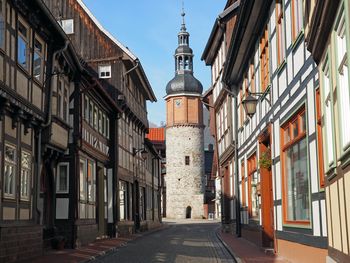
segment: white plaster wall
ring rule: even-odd
[[[192,218],[201,218],[204,214],[203,206],[204,200],[204,185],[203,181],[204,177],[204,155],[203,128],[188,126],[178,126],[176,127],[166,128],[166,140],[167,172],[166,180],[167,190],[166,200],[167,202],[167,217],[172,218],[186,218],[186,209],[189,205],[192,209],[191,214]],[[185,156],[190,156],[190,165],[185,165]]]

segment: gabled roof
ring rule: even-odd
[[[142,78],[145,85],[146,91],[148,93],[150,101],[157,101],[156,97],[153,91],[148,79],[140,62],[136,55],[135,55],[125,46],[103,27],[97,19],[87,7],[82,0],[76,0],[77,2],[82,8],[102,33],[103,33],[127,55],[138,67],[141,76],[140,77]]]

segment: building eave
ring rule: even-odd
[[[239,8],[240,4],[240,0],[238,0],[227,8],[217,17],[215,21],[210,35],[202,55],[200,59],[205,61],[206,65],[212,65],[214,59],[217,52],[220,47],[220,44],[225,31],[226,25],[227,22],[235,15]]]
[[[260,36],[267,19],[272,1],[273,0],[259,0],[255,1],[247,0],[241,0],[240,11],[238,14],[238,21],[234,28],[230,46],[227,55],[226,67],[224,67],[223,80],[226,85],[233,88],[233,93],[238,94],[238,85],[242,78],[244,71],[248,65],[250,59],[255,47],[256,42]]]

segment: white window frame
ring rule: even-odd
[[[111,77],[111,65],[100,65],[99,64],[98,69],[99,78],[104,79],[110,79]]]
[[[4,168],[3,187],[4,197],[7,198],[15,199],[16,195],[16,176],[17,158],[17,150],[16,146],[8,143],[5,143],[4,160]],[[5,192],[5,182],[6,184],[5,176],[6,166],[12,166],[13,168],[13,177],[12,192],[14,193],[10,194]],[[12,148],[14,151],[14,161],[10,161],[6,160],[6,147]]]
[[[56,193],[69,193],[69,173],[69,163],[67,162],[62,162],[57,165],[56,174]],[[66,188],[65,190],[61,189],[60,188],[60,171],[61,167],[66,167],[67,169],[67,177]]]
[[[29,201],[30,197],[31,182],[32,174],[32,155],[30,152],[22,150],[21,155],[21,165],[20,184],[20,199],[22,200]],[[25,178],[26,182],[27,191],[27,195],[22,195],[22,185],[23,179],[25,172],[27,177]],[[23,167],[22,160],[24,154],[29,156],[29,163],[28,167]]]
[[[60,20],[59,23],[64,31],[67,35],[72,34],[74,34],[74,19],[62,19],[64,20]]]
[[[341,131],[340,133],[341,137],[341,153],[343,153],[350,148],[350,134],[349,136],[350,123],[349,113],[350,109],[350,98],[349,79],[349,75],[347,41],[347,31],[346,12],[344,4],[342,5],[336,19],[336,22],[334,28],[334,37],[336,57],[336,73],[338,90],[339,106],[339,115]],[[339,36],[343,34],[343,37]]]

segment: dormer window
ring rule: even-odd
[[[74,34],[74,20],[72,19],[67,19],[59,21],[59,23],[66,34]]]
[[[99,77],[99,78],[106,79],[111,78],[111,65],[102,65],[98,67]]]

